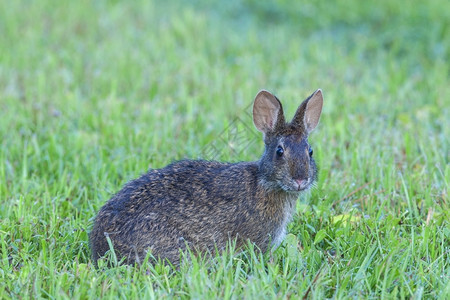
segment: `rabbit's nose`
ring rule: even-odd
[[[302,190],[302,189],[306,188],[308,181],[307,179],[295,179],[295,183],[296,182],[298,186],[298,190]]]
[[[295,180],[298,185],[302,185],[307,182],[306,181],[305,179],[295,179]]]

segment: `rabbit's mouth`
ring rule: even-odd
[[[313,180],[309,178],[305,179],[300,179],[286,178],[282,180],[277,180],[276,182],[264,181],[262,181],[263,187],[264,185],[266,189],[278,189],[280,188],[286,192],[293,193],[298,193],[302,191],[306,190],[310,188]]]
[[[295,179],[293,180],[294,182],[293,186],[296,191],[302,191],[307,189],[308,188],[310,184],[310,180],[308,178],[306,179]]]

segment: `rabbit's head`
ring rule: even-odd
[[[286,122],[280,101],[272,94],[267,91],[260,91],[256,96],[253,107],[253,118],[256,128],[263,133],[265,145],[265,150],[260,162],[261,182],[266,189],[273,190],[283,190],[287,192],[297,192],[308,189],[315,182],[317,175],[317,168],[313,156],[313,151],[308,142],[308,135],[318,124],[322,110],[323,98],[320,88],[304,101],[298,108],[291,122]]]

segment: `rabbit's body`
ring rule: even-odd
[[[207,251],[214,252],[215,247],[223,248],[229,240],[236,238],[236,247],[242,246],[248,239],[255,243],[262,251],[266,251],[271,243],[280,243],[287,223],[294,211],[298,193],[266,191],[259,182],[259,171],[258,162],[248,163],[225,164],[208,161],[193,161],[187,160],[174,163],[162,169],[154,170],[129,183],[102,208],[97,218],[108,222],[96,222],[91,238],[102,242],[91,245],[96,260],[99,253],[104,254],[109,248],[104,232],[114,243],[114,250],[121,256],[127,256],[129,264],[143,259],[150,248],[154,256],[161,256],[175,263],[179,257],[179,249],[184,249],[187,244],[191,248],[203,252]],[[244,181],[248,185],[241,185]],[[264,229],[259,231],[254,228]]]
[[[119,259],[126,256],[126,263],[141,262],[150,250],[153,256],[166,259],[178,265],[181,250],[189,248],[197,252],[212,252],[223,249],[229,241],[235,241],[238,249],[249,240],[263,251],[281,242],[286,232],[286,226],[295,211],[295,205],[300,191],[309,188],[316,178],[317,170],[307,140],[307,135],[317,124],[322,105],[320,89],[304,102],[295,115],[303,114],[301,124],[295,123],[296,118],[290,123],[285,123],[280,103],[274,114],[272,105],[280,102],[266,91],[259,103],[260,111],[254,106],[254,119],[256,127],[263,132],[267,150],[259,162],[225,163],[200,160],[185,160],[173,163],[164,168],[150,171],[139,178],[130,182],[109,201],[103,206],[95,220],[90,239],[94,262],[110,249],[107,239],[108,236]],[[316,119],[311,130],[303,121],[308,100],[319,93],[320,99],[320,111],[313,107]],[[273,115],[267,118],[267,111]],[[283,150],[280,156],[280,146]]]

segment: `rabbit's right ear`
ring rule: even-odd
[[[280,102],[274,95],[267,91],[261,90],[256,96],[254,101],[253,108],[253,119],[255,127],[261,132],[265,134],[269,132],[274,132],[278,124],[284,123],[284,118],[282,106]]]
[[[323,97],[321,89],[318,89],[310,96],[305,100],[302,103],[297,110],[291,123],[292,124],[300,128],[303,128],[306,132],[308,134],[318,125],[320,117],[322,111],[323,101]]]

